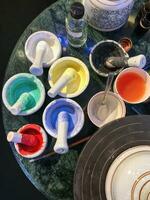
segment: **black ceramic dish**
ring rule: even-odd
[[[129,57],[128,55],[121,45],[115,41],[111,40],[104,40],[102,41],[101,41],[94,46],[90,54],[89,58],[91,66],[96,73],[104,77],[107,77],[109,72],[112,72],[112,70],[108,69],[104,64],[107,58],[112,57]],[[123,68],[115,70],[114,71],[115,75],[119,73]]]
[[[142,116],[132,116],[125,118],[120,119],[110,123],[105,126],[97,131],[97,132],[86,145],[79,158],[75,173],[74,180],[74,200],[106,200],[105,189],[105,181],[107,173],[111,164],[121,153],[129,148],[134,147],[140,145],[150,145],[150,126],[149,122],[150,120],[150,116],[140,115]]]

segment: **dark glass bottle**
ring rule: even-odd
[[[140,9],[136,18],[137,30],[141,32],[145,32],[149,30],[150,28],[150,1],[149,1],[145,3],[144,3]]]

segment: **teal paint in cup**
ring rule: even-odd
[[[3,88],[2,94],[3,102],[8,110],[14,115],[29,115],[34,113],[40,109],[44,102],[45,98],[45,89],[41,81],[35,76],[31,74],[27,73],[20,73],[11,77],[5,84]]]

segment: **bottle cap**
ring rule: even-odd
[[[124,37],[122,38],[121,38],[119,42],[126,52],[128,52],[133,46],[133,44],[130,38]]]
[[[83,4],[79,2],[76,2],[71,5],[70,13],[73,18],[78,19],[82,18],[84,15],[85,10]]]

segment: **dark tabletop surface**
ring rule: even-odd
[[[3,35],[0,39],[0,44],[2,44],[1,51],[4,53],[1,53],[2,56],[1,77],[4,77],[4,73],[8,59],[11,53],[16,42],[21,34],[25,28],[44,8],[45,7],[49,6],[52,1],[42,1],[41,5],[36,1],[16,2],[16,6],[14,5],[15,1],[6,4],[7,1],[5,1],[3,7],[1,20],[3,23],[0,30]],[[15,162],[11,152],[5,138],[4,130],[2,130],[0,135],[2,143],[1,160],[1,169],[0,174],[2,178],[0,182],[0,191],[2,191],[3,199],[14,199],[14,200],[26,198],[31,199],[33,194],[28,191],[35,191],[35,197],[32,198],[40,199],[44,199],[41,194],[37,193],[35,189],[28,185],[30,183],[24,179],[22,174],[18,166]],[[20,42],[14,52],[8,67],[7,72],[5,76],[5,81],[12,75],[23,71],[28,69],[28,63],[25,57],[23,60],[18,56],[17,51],[23,50],[24,43],[26,38],[33,32],[41,28],[57,33],[58,30],[63,29],[63,19],[62,12],[64,8],[63,4],[58,3],[56,7],[50,8],[45,12],[37,19],[30,25],[20,40]],[[63,156],[55,169],[50,169],[51,161],[45,162],[40,162],[36,165],[31,165],[25,160],[19,157],[14,151],[16,157],[20,165],[28,177],[32,182],[35,186],[47,195],[49,195],[49,199],[51,200],[50,193],[51,195],[51,184],[47,185],[46,183],[51,180],[46,178],[45,174],[48,172],[44,170],[51,170],[54,174],[54,178],[57,177],[59,171],[61,166],[66,159],[72,161],[71,175],[72,176],[76,161],[78,156],[76,151],[71,151],[67,156]],[[90,38],[94,38],[95,42],[106,38],[118,40],[123,36],[132,36],[134,44],[134,48],[132,53],[142,53],[149,54],[149,35],[139,38],[133,34],[133,30],[130,26],[131,22],[121,30],[110,34],[102,34],[102,36],[99,32],[93,31],[90,27],[89,32]],[[99,86],[101,90],[105,88],[104,87],[105,82],[102,78],[101,80],[90,70],[92,77],[92,81],[90,86],[87,91],[90,95],[95,94],[99,90]],[[13,120],[16,129],[25,122],[25,118],[20,118],[19,117],[19,121],[9,114],[4,107],[3,112],[5,112],[5,117],[3,118],[6,132],[13,127],[10,119]],[[74,51],[69,48],[68,50],[69,54],[78,57],[82,60],[80,52]],[[60,198],[61,192],[59,187],[59,194],[58,190],[59,185],[55,185],[56,189],[53,195],[57,194]],[[136,11],[142,1],[136,1],[136,3],[133,12]],[[85,107],[82,96],[74,100],[79,101]],[[55,11],[58,12],[53,25],[49,26],[52,22],[51,17],[55,18]],[[87,55],[84,55],[84,60],[89,67],[88,59]],[[128,106],[127,114],[135,114]],[[26,118],[29,122],[31,119],[38,120],[36,117]],[[23,63],[21,70],[16,67]],[[96,88],[91,86],[95,83],[93,82],[98,83]],[[70,197],[66,196],[66,199],[72,199],[72,192]],[[34,172],[38,171],[36,169],[40,170],[40,174]],[[84,133],[87,133],[86,127],[85,126]],[[66,184],[66,188],[69,184],[69,180]],[[40,178],[41,173],[45,175]],[[66,165],[66,170],[70,163]],[[64,3],[66,1],[62,0],[60,1]],[[45,82],[46,78],[41,80]],[[143,110],[143,105],[141,105],[141,109]],[[65,199],[64,195],[61,199]],[[89,93],[90,90],[93,93]],[[30,178],[29,176],[30,172],[31,174]],[[52,176],[49,174],[49,178]],[[3,78],[0,79],[3,81]],[[61,183],[62,179],[59,183]]]
[[[47,7],[55,1],[55,0],[14,0],[13,1],[9,0],[1,0],[0,5],[0,86],[2,90],[3,79],[6,67],[8,63],[9,58],[18,39],[22,33],[31,21],[41,12]],[[22,172],[13,155],[9,145],[6,141],[6,137],[4,132],[2,120],[2,115],[0,118],[0,155],[0,200],[23,200],[27,199],[29,200],[33,199],[40,200],[45,200],[46,198],[39,192],[35,188],[29,181]]]

